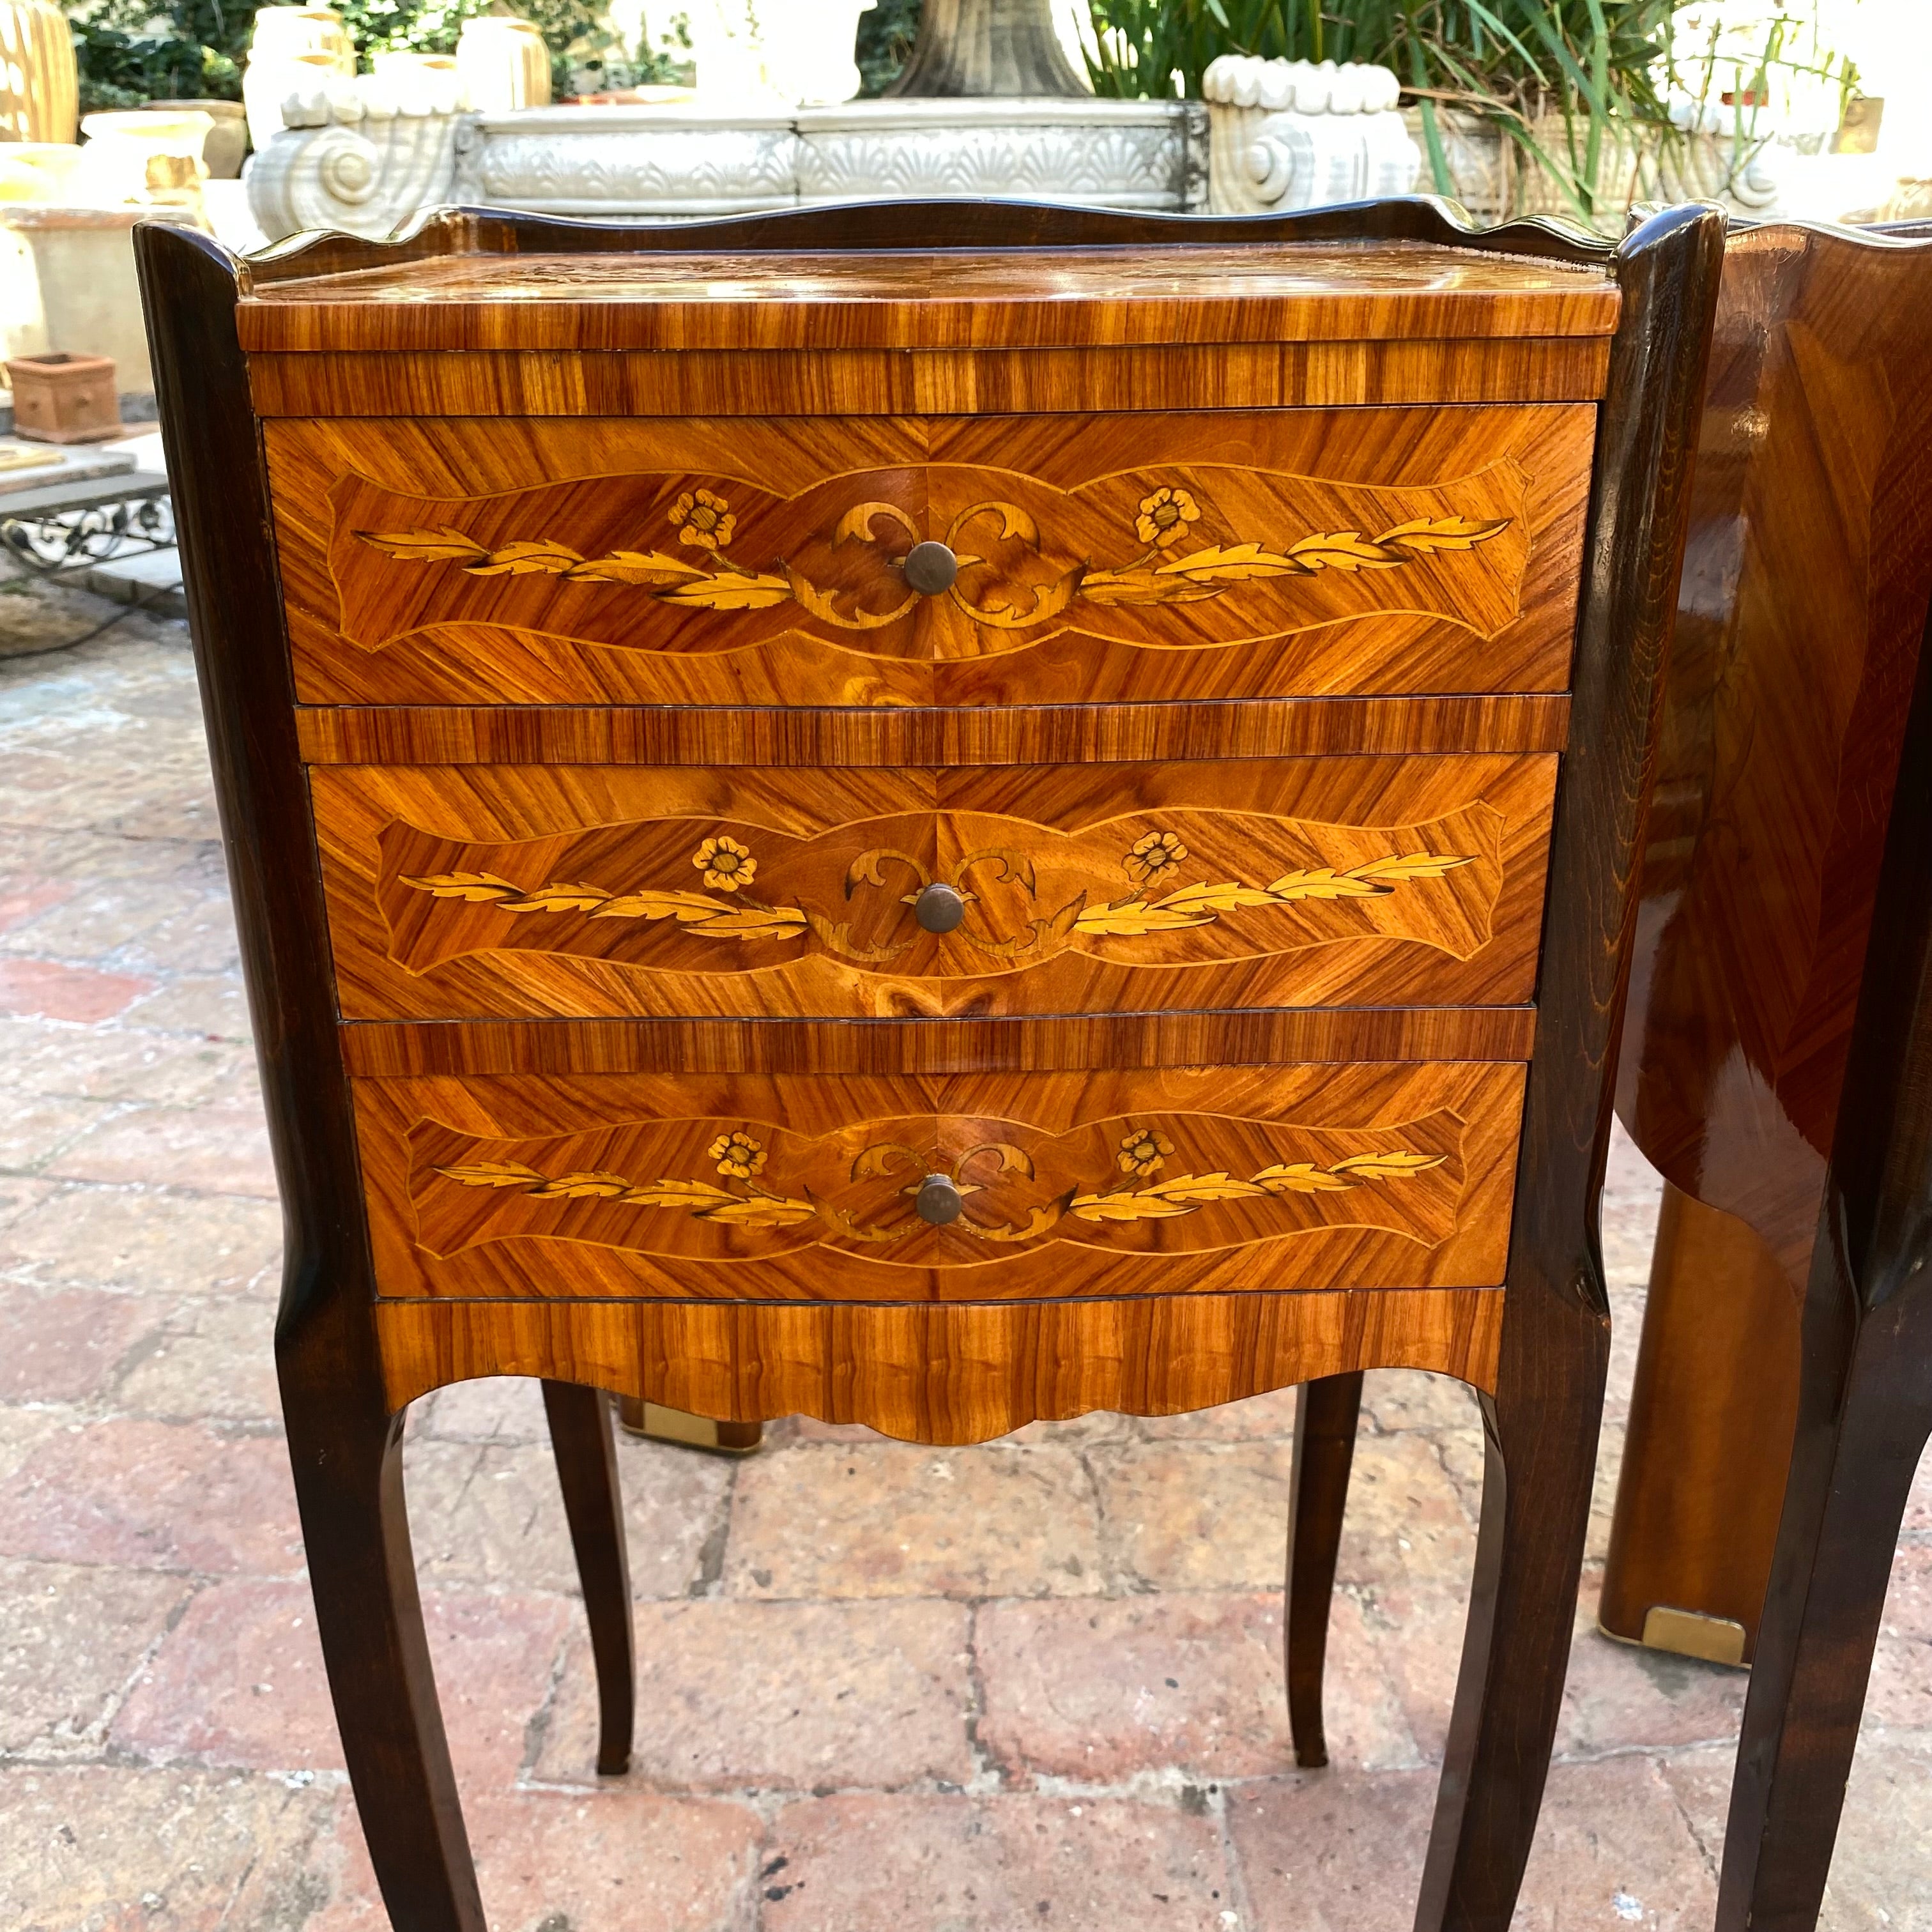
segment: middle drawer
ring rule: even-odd
[[[1521,1004],[1533,996],[1557,758],[1538,753],[896,770],[520,766],[313,766],[310,774],[343,1017],[350,1020],[520,1017],[897,1017],[1344,1005]]]

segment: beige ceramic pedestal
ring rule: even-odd
[[[149,207],[87,208],[0,204],[0,347],[8,357],[58,351],[110,357],[116,364],[118,388],[123,395],[150,394],[153,386],[132,250],[131,231],[136,220],[193,219],[184,212]]]

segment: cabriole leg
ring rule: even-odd
[[[462,1817],[428,1654],[405,1510],[400,1448],[403,1419],[346,1390],[306,1396],[297,1378],[284,1374],[283,1391],[294,1478],[322,1647],[353,1793],[383,1901],[397,1932],[485,1932],[484,1917]]]
[[[1302,1768],[1321,1768],[1328,1762],[1322,1711],[1322,1690],[1332,1594],[1360,1412],[1364,1376],[1358,1372],[1316,1379],[1298,1391],[1294,1442],[1284,1630],[1284,1652],[1291,1728],[1298,1762]]]
[[[1925,1364],[1932,1343],[1932,1299],[1918,1312],[1866,1316],[1840,1399],[1801,1418],[1748,1700],[1725,1839],[1717,1918],[1718,1932],[1812,1932],[1822,1905],[1902,1518],[1932,1423]]]
[[[1589,1510],[1608,1354],[1608,1322],[1577,1308],[1567,1312],[1569,1334],[1559,1342],[1550,1322],[1537,1346],[1539,1364],[1511,1366],[1508,1336],[1498,1394],[1482,1398],[1486,1451],[1481,1521],[1462,1658],[1418,1909],[1417,1932],[1507,1932],[1532,1846],[1561,1706]]]
[[[584,1596],[598,1687],[600,1717],[597,1770],[604,1775],[621,1775],[630,1767],[634,1707],[634,1638],[620,1484],[610,1416],[610,1399],[603,1390],[547,1379],[542,1382],[544,1400]]]

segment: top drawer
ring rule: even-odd
[[[1594,406],[1576,404],[939,418],[282,419],[266,424],[276,534],[300,700],[308,704],[989,704],[1563,689],[1568,680],[1594,428]],[[951,584],[915,587],[904,559],[920,542],[946,545],[958,561]]]

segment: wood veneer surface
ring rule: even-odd
[[[668,1074],[539,1078],[476,1076],[353,1083],[378,1294],[488,1299],[632,1298],[922,1304],[1291,1288],[1496,1286],[1506,1258],[1525,1070],[1510,1064],[1199,1069],[875,1078]],[[905,1198],[928,1174],[947,1174],[964,1192],[964,1210],[950,1225],[928,1225]]]
[[[1342,759],[890,771],[543,766],[327,767],[311,774],[341,1010],[348,1019],[583,1016],[931,1017],[1280,1006],[1522,1004],[1533,993],[1557,759]],[[964,916],[950,933],[922,931],[912,903],[928,887],[957,891]]]
[[[451,1382],[498,1373],[559,1376],[723,1420],[751,1422],[801,1413],[831,1422],[860,1423],[899,1439],[939,1444],[982,1442],[1039,1419],[1067,1419],[1097,1409],[1148,1415],[1181,1413],[1364,1366],[1400,1366],[1453,1375],[1480,1389],[1493,1387],[1504,1295],[1497,1289],[1207,1294],[980,1306],[892,1308],[636,1302],[383,1302],[374,1310],[390,1403],[394,1408]]]
[[[244,350],[318,352],[346,350],[950,348],[1610,334],[1619,311],[1618,287],[1606,270],[1402,242],[1342,247],[1256,242],[1245,247],[1183,247],[769,254],[456,256],[258,286],[241,302],[237,319]]]
[[[1478,692],[1560,692],[1568,685],[1596,411],[1582,404],[1476,409],[1242,412],[948,418],[274,420],[266,436],[298,694],[305,704],[1021,704]],[[944,542],[963,561],[950,590],[926,597],[908,587],[902,561],[917,541]]]
[[[1495,403],[1588,400],[1600,396],[1608,370],[1608,337],[1504,337],[1442,341],[1402,339],[990,350],[428,350],[406,353],[346,350],[323,355],[260,352],[248,358],[252,396],[262,416],[872,416],[1142,410],[1156,397],[1166,407],[1186,410]]]
[[[351,1074],[376,1078],[440,1075],[629,1073],[674,1069],[695,1072],[801,1075],[930,1075],[1321,1063],[1526,1061],[1533,1050],[1538,1016],[1528,1006],[1255,1009],[1177,1013],[1088,1013],[1042,1017],[853,1020],[828,1025],[757,1019],[348,1022],[339,1030],[342,1056]]]
[[[1644,856],[1628,1044],[1618,1072],[1618,1111],[1645,1154],[1687,1196],[1744,1220],[1771,1246],[1792,1283],[1794,1312],[1810,1268],[1911,693],[1932,595],[1932,250],[1775,225],[1732,237],[1727,244],[1660,746],[1657,805]]]
[[[1748,1658],[1759,1656],[1760,1613],[1772,1568],[1800,1390],[1799,1370],[1835,1360],[1839,1342],[1801,1346],[1801,1310],[1839,1263],[1816,1244],[1820,1227],[1845,1228],[1830,1194],[1832,1150],[1866,1125],[1840,1105],[1862,1001],[1888,996],[1868,968],[1868,936],[1888,913],[1880,886],[1915,679],[1922,675],[1932,566],[1932,247],[1776,224],[1730,236],[1726,248],[1660,742],[1658,796],[1641,872],[1642,902],[1617,1111],[1672,1190],[1660,1233],[1600,1607],[1607,1629],[1634,1638],[1657,1603],[1741,1622]],[[1834,1427],[1854,1406],[1833,1388]],[[1840,1189],[1854,1197],[1869,1177],[1841,1175]]]
[[[1104,764],[1210,758],[1228,760],[1320,755],[1556,752],[1568,746],[1570,699],[1563,692],[1380,698],[1192,701],[1159,704],[844,708],[532,706],[356,706],[298,707],[296,720],[304,760],[316,764],[614,764],[954,767],[1025,762]]]

